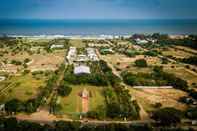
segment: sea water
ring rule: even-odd
[[[24,35],[28,36],[43,35],[64,35],[68,36],[79,35],[83,36],[88,35],[130,35],[136,33],[142,33],[149,34],[153,33],[172,34],[197,34],[197,20],[189,20],[185,19],[179,20],[39,20],[31,19],[27,20],[23,19],[9,19],[5,20],[0,20],[0,35]]]

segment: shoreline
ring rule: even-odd
[[[129,38],[133,36],[133,34],[127,35],[107,35],[101,34],[103,35],[10,35],[0,36],[0,38],[4,37],[19,38],[40,39],[57,39],[55,38],[59,39],[57,38],[73,39],[117,39],[122,37],[125,38]],[[168,36],[172,38],[175,37],[185,37],[189,35],[184,34],[167,34]],[[144,33],[144,35],[147,35],[147,33]],[[152,33],[148,35],[154,34]]]

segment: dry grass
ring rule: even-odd
[[[176,89],[137,89],[129,88],[131,95],[137,99],[137,100],[147,112],[155,110],[154,106],[152,106],[156,103],[161,103],[162,105],[162,107],[173,107],[182,110],[186,109],[186,105],[182,104],[177,101],[180,97],[188,95],[184,92]]]

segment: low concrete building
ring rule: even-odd
[[[82,65],[78,65],[80,66],[75,66],[74,69],[74,73],[75,75],[84,74],[90,74],[91,72],[90,73],[90,68],[88,66]]]
[[[50,48],[52,49],[63,48],[64,48],[64,45],[60,44],[55,45],[57,44],[53,44],[53,46],[52,44]]]

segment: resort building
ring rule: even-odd
[[[90,68],[88,66],[82,65],[78,65],[80,66],[75,66],[74,69],[74,73],[75,75],[84,74],[90,74],[91,72],[90,73]]]
[[[67,58],[69,62],[69,63],[73,63],[73,62],[76,58],[77,54],[77,50],[76,47],[70,47],[68,53]]]
[[[90,61],[98,61],[99,60],[95,50],[94,48],[87,48],[86,51],[87,51],[87,55]]]

